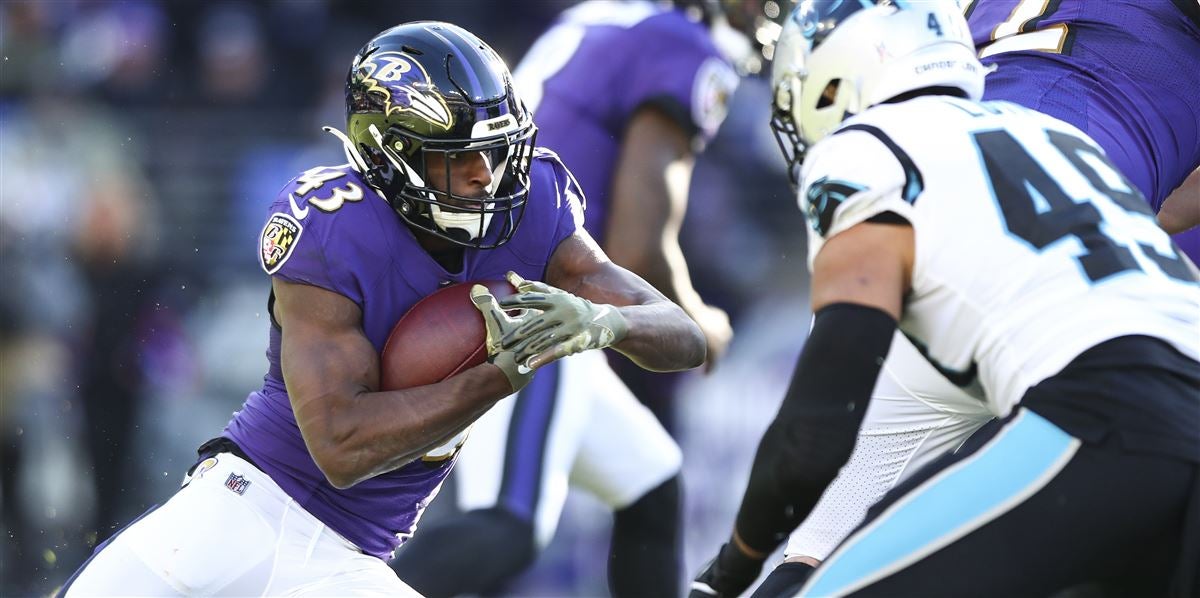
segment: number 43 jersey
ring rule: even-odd
[[[810,265],[828,238],[879,214],[891,212],[907,220],[914,229],[916,258],[900,328],[945,376],[987,402],[996,415],[1006,415],[1030,386],[1058,372],[1078,354],[1106,340],[1131,334],[1161,338],[1192,359],[1200,358],[1200,283],[1169,238],[1157,225],[1140,193],[1117,170],[1093,141],[1066,123],[1007,102],[974,102],[955,98],[925,96],[901,103],[876,106],[849,120],[810,150],[803,167],[800,203],[810,225]]]

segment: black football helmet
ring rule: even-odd
[[[531,115],[515,93],[508,67],[490,47],[473,34],[457,26],[441,22],[411,22],[394,27],[375,36],[355,55],[346,83],[347,134],[331,131],[343,139],[350,160],[410,226],[464,246],[486,249],[498,247],[511,238],[522,219],[529,190],[529,173],[536,132]],[[450,192],[450,160],[459,152],[482,152],[492,171],[492,182],[483,198],[457,195]],[[446,179],[438,189],[427,177],[430,160],[444,160]],[[498,221],[496,231],[490,231],[493,220]]]

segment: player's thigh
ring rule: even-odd
[[[66,596],[193,594],[239,594],[260,592],[269,578],[276,535],[272,527],[244,502],[246,498],[224,488],[222,484],[198,484],[194,481],[159,508],[147,514],[97,550],[66,589]]]
[[[647,407],[640,403],[608,365],[602,352],[589,352],[575,356],[583,358],[566,370],[567,378],[590,394],[591,409],[580,447],[571,470],[571,484],[592,494],[614,510],[630,505],[646,493],[679,473],[682,463],[682,455],[678,446]]]
[[[552,536],[563,507],[569,483],[569,471],[579,446],[591,407],[591,394],[586,391],[586,376],[566,374],[578,356],[572,356],[541,368],[531,383],[515,396],[500,401],[474,424],[457,460],[454,472],[460,509],[470,510],[500,507],[534,524],[539,544],[544,545]]]
[[[385,596],[401,598],[418,598],[422,596],[398,578],[395,573],[381,560],[368,555],[360,554],[353,557],[339,560],[335,569],[327,576],[292,588],[282,595],[299,597],[352,596]]]
[[[997,595],[1044,595],[1093,577],[1115,571],[1142,557],[1143,546],[1157,546],[1177,535],[1196,468],[1180,461],[1125,454],[1115,449],[1084,445],[1044,418],[1022,408],[1002,425],[989,426],[958,453],[945,456],[898,487],[871,510],[868,520],[840,545],[806,585],[804,595]]]

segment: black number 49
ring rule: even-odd
[[[974,139],[979,148],[996,198],[1010,232],[1040,250],[1067,236],[1075,236],[1085,249],[1076,257],[1089,281],[1097,282],[1115,274],[1141,268],[1130,247],[1120,244],[1104,233],[1104,217],[1090,200],[1078,201],[1065,193],[1061,187],[1007,130],[993,130],[973,133]],[[1089,155],[1119,172],[1104,155],[1078,137],[1058,131],[1047,131],[1049,141],[1087,180],[1093,188],[1127,211],[1154,217],[1144,200],[1129,185],[1127,189],[1114,189],[1082,156]],[[1164,256],[1149,243],[1137,242],[1136,247],[1168,277],[1185,282],[1195,281],[1193,274],[1174,249]]]

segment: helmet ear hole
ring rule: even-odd
[[[827,107],[833,104],[835,99],[836,99],[841,82],[841,78],[835,78],[830,81],[823,90],[816,106],[819,109]]]

